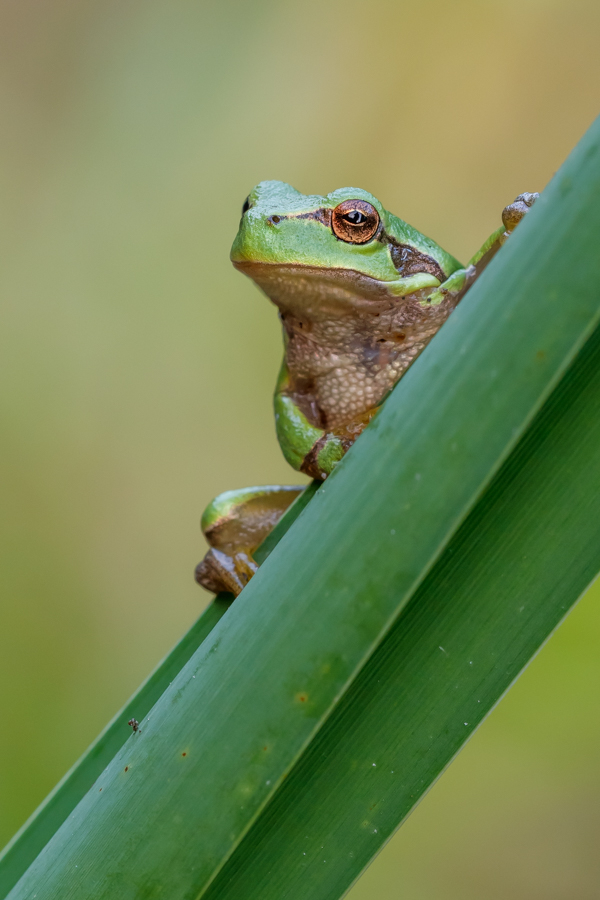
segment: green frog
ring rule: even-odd
[[[295,469],[321,482],[327,478],[384,403],[385,398],[420,354],[537,198],[535,193],[520,194],[502,213],[502,223],[465,267],[433,241],[385,209],[376,197],[361,189],[343,188],[324,196],[307,196],[279,180],[259,183],[244,201],[239,229],[230,253],[234,267],[252,279],[278,308],[283,328],[284,356],[275,391],[274,402],[277,438],[287,462]],[[196,580],[209,591],[238,594],[257,569],[254,552],[305,487],[272,485],[225,492],[207,506],[200,526],[211,548],[196,569]]]

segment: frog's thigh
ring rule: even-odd
[[[304,486],[291,486],[269,485],[225,492],[211,502],[202,516],[201,528],[211,548],[196,569],[195,579],[207,589],[216,593],[223,591],[230,592],[237,596],[257,569],[252,555],[291,504],[304,491]]]

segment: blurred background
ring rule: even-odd
[[[259,179],[282,179],[311,194],[351,184],[370,190],[389,208],[465,261],[499,224],[501,208],[520,192],[541,190],[600,110],[600,7],[596,0],[380,0],[376,4],[347,0],[170,0],[0,0],[1,373],[0,710],[0,846],[16,830],[210,599],[191,579],[204,550],[197,521],[206,502],[225,488],[299,479],[284,462],[274,436],[271,397],[282,349],[276,311],[227,260],[243,200]],[[589,900],[600,897],[600,589],[592,590],[353,890],[351,900]]]

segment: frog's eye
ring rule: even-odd
[[[244,202],[242,208],[242,217],[249,210],[250,206],[249,197],[247,197]]]
[[[331,226],[334,234],[341,240],[351,243],[363,244],[371,240],[379,230],[380,220],[377,210],[368,202],[361,200],[345,200],[332,211]]]

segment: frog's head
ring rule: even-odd
[[[254,280],[281,309],[293,312],[310,310],[315,314],[372,307],[378,301],[388,306],[398,298],[437,286],[461,265],[435,243],[387,211],[373,195],[358,188],[342,188],[324,196],[306,196],[283,182],[267,181],[255,186],[244,203],[239,230],[232,247],[231,258],[235,266]]]

